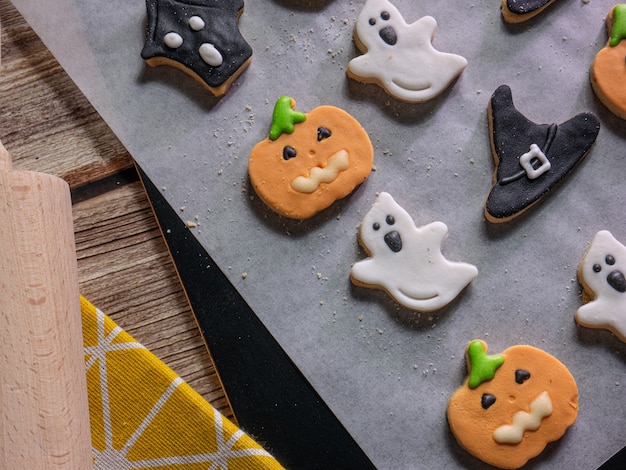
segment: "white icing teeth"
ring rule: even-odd
[[[530,412],[520,411],[513,416],[513,425],[503,425],[497,428],[493,434],[494,440],[499,443],[508,444],[516,444],[521,442],[525,431],[534,431],[539,428],[543,419],[551,414],[553,409],[551,401],[548,392],[545,391],[534,399],[530,406]]]
[[[349,156],[346,150],[340,150],[330,157],[326,167],[315,167],[311,169],[309,177],[299,176],[292,181],[292,188],[297,191],[303,193],[312,193],[323,183],[331,183],[337,178],[340,172],[349,168]]]
[[[214,45],[210,43],[203,43],[199,49],[199,53],[203,61],[209,65],[215,67],[220,66],[223,62],[223,58],[220,52],[216,49]]]
[[[166,46],[175,49],[179,48],[183,43],[183,39],[182,36],[175,32],[168,32],[164,37],[164,42]]]

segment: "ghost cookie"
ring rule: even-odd
[[[605,47],[598,52],[592,64],[590,72],[590,79],[593,90],[602,103],[613,113],[622,119],[626,119],[626,4],[617,4],[607,15],[606,22],[609,39]]]
[[[146,0],[148,18],[146,28],[146,37],[141,56],[149,66],[169,65],[186,72],[209,90],[216,96],[223,96],[234,81],[248,66],[252,57],[252,50],[249,44],[245,41],[238,28],[238,19],[243,10],[244,4],[243,0]]]
[[[626,343],[626,247],[614,238],[610,231],[602,230],[596,234],[582,259],[578,269],[578,278],[583,288],[583,300],[587,302],[578,309],[575,315],[575,319],[580,325],[591,328],[601,328],[608,329]]]
[[[393,299],[406,308],[420,312],[428,312],[441,309],[453,300],[477,275],[477,268],[471,264],[449,261],[441,254],[441,246],[447,235],[448,229],[444,223],[437,221],[421,227],[416,227],[410,215],[396,203],[390,194],[381,192],[359,226],[359,241],[368,254],[369,258],[356,262],[351,269],[351,281],[358,286],[381,289],[387,292]]]
[[[492,223],[506,222],[527,210],[550,192],[587,154],[595,141],[600,129],[600,120],[592,113],[582,113],[560,124],[535,124],[518,111],[514,105],[510,88],[504,84],[493,93],[488,106],[488,121],[492,154],[495,164],[492,188],[485,202],[485,217]]]
[[[437,96],[445,89],[462,73],[467,64],[466,59],[458,55],[439,52],[431,44],[437,24],[434,18],[426,16],[409,25],[405,21],[395,6],[386,0],[368,0],[357,19],[354,31],[354,40],[362,55],[351,60],[348,65],[347,73],[350,78],[366,83],[376,83],[393,96],[401,100],[414,103],[427,101]]]
[[[450,398],[447,409],[447,418],[451,430],[461,447],[476,457],[493,466],[504,469],[515,469],[521,467],[530,459],[540,454],[548,443],[560,439],[566,431],[576,420],[578,412],[578,391],[576,383],[570,372],[559,360],[544,351],[528,345],[512,346],[499,355],[487,355],[487,343],[481,340],[474,340],[467,345],[466,354],[468,375],[463,384]]]
[[[295,219],[307,219],[349,194],[369,176],[373,165],[373,148],[368,135],[356,119],[346,112],[334,106],[320,106],[305,114],[295,110],[295,100],[284,95],[278,99],[274,108],[272,124],[267,138],[255,145],[250,154],[248,168],[250,182],[261,199],[274,211],[284,216]]]
[[[528,20],[537,15],[554,2],[556,0],[502,0],[501,7],[502,16],[507,23],[520,23]]]

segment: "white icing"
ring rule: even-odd
[[[168,47],[175,49],[179,48],[183,43],[183,39],[182,36],[175,32],[169,32],[164,36],[163,40],[165,45]]]
[[[215,67],[220,66],[223,62],[223,58],[220,52],[216,49],[214,45],[210,43],[204,43],[200,46],[199,51],[200,55],[203,61],[209,65]]]
[[[354,281],[370,286],[383,288],[399,303],[410,309],[426,312],[442,308],[455,298],[478,274],[477,268],[471,264],[449,261],[441,254],[441,246],[449,230],[443,222],[434,222],[421,227],[416,227],[410,215],[387,193],[382,192],[359,226],[359,239],[369,253],[369,258],[356,262],[351,269],[351,276]],[[397,232],[401,240],[402,248],[397,253],[391,250],[384,237],[391,232]],[[390,214],[396,222],[389,226],[386,220]],[[381,227],[376,231],[373,224],[377,224]]]
[[[350,61],[348,65],[348,73],[362,81],[378,83],[390,94],[402,100],[410,102],[422,102],[433,98],[441,93],[457,77],[462,73],[468,61],[460,55],[439,52],[431,45],[437,23],[433,17],[426,16],[409,25],[405,21],[395,6],[387,0],[368,0],[358,17],[355,28],[355,35],[365,47],[366,52]],[[379,32],[384,27],[392,27],[397,37],[396,45],[390,45],[381,39]],[[388,12],[390,16],[386,21],[381,18],[382,11]],[[376,25],[369,24],[372,18],[376,20]]]
[[[579,308],[575,315],[577,322],[585,326],[595,328],[608,328],[618,335],[622,340],[626,342],[626,293],[613,288],[607,278],[612,273],[626,275],[626,247],[622,244],[607,230],[603,230],[596,233],[580,264],[579,273],[581,279],[593,292],[596,298]],[[607,255],[612,256],[615,260],[614,264],[607,264]],[[601,268],[599,272],[594,271],[594,265]]]
[[[336,179],[340,172],[349,168],[349,157],[348,152],[344,150],[340,150],[330,157],[327,164],[324,168],[320,167],[311,168],[309,177],[300,176],[294,179],[291,184],[292,188],[296,191],[309,194],[313,192],[323,183],[331,183]]]
[[[550,170],[551,164],[546,156],[537,145],[533,143],[530,146],[530,150],[519,158],[519,162],[526,173],[529,179],[535,179]],[[536,170],[532,165],[533,159],[537,159],[541,164]]]
[[[195,31],[199,31],[203,29],[205,25],[204,21],[201,17],[197,16],[191,16],[189,19],[188,23],[191,29]]]
[[[531,402],[530,408],[530,412],[520,411],[513,416],[513,425],[503,425],[499,427],[494,431],[493,436],[495,441],[502,444],[516,444],[521,442],[525,431],[534,431],[539,428],[543,419],[552,413],[552,403],[547,391],[544,391]]]

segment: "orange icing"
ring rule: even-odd
[[[626,40],[622,39],[616,46],[610,46],[608,41],[606,46],[598,52],[592,65],[590,75],[592,87],[597,96],[610,111],[621,118],[626,120]],[[609,30],[609,37],[611,36],[610,31],[613,26],[613,8],[606,19],[607,27]]]
[[[565,366],[553,356],[539,349],[526,345],[517,345],[509,348],[503,352],[504,362],[497,370],[493,379],[485,381],[472,390],[468,385],[468,380],[454,393],[449,402],[447,413],[449,425],[459,444],[470,453],[482,460],[499,468],[510,469],[521,467],[530,459],[540,454],[548,443],[559,439],[576,420],[578,412],[578,390],[574,378]],[[540,423],[536,430],[531,430],[532,426],[527,426],[520,443],[497,443],[493,433],[500,428],[513,425],[517,414],[532,413],[531,408],[536,407],[538,397],[545,397],[544,392],[548,395],[552,408],[549,413],[545,411],[540,417]],[[487,394],[495,397],[495,401],[486,409],[481,405],[481,398]],[[529,377],[518,383],[515,379],[517,369],[529,373]],[[481,341],[486,349],[486,344]]]
[[[271,209],[284,216],[296,219],[306,219],[329,206],[335,201],[348,195],[369,176],[373,165],[373,148],[368,135],[356,119],[341,109],[331,106],[320,106],[307,113],[305,121],[295,124],[293,133],[283,133],[274,140],[267,138],[256,145],[250,155],[248,167],[251,184],[259,196]],[[335,163],[331,157],[347,153],[348,165]],[[296,156],[287,159],[283,157],[285,147],[292,147],[296,152]],[[318,139],[319,128],[329,129],[331,133],[330,137]],[[308,187],[300,191],[297,190],[305,179],[310,187],[311,181],[318,180],[314,188]]]

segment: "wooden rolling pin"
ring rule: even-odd
[[[12,170],[10,155],[0,142],[0,469],[13,470],[73,469],[82,470],[93,468],[88,402],[71,201],[68,184],[60,178],[40,173]]]

